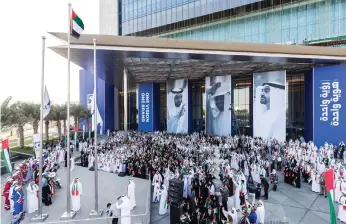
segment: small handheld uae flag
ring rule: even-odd
[[[165,200],[164,207],[164,209],[168,209],[168,203],[167,202],[169,201]]]
[[[78,39],[83,31],[84,31],[84,24],[83,22],[74,11],[73,9],[72,12],[70,22],[70,29],[71,35]]]
[[[7,173],[11,173],[12,172],[12,168],[10,160],[9,151],[9,143],[8,139],[6,139],[2,141],[2,151],[1,151],[3,163],[6,169]]]
[[[328,198],[330,210],[330,223],[332,224],[336,224],[336,217],[334,208],[332,195],[334,186],[333,187],[334,179],[334,171],[333,169],[329,169],[329,170],[324,172],[326,188],[328,193]]]

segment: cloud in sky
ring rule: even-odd
[[[0,103],[9,96],[13,96],[13,100],[19,100],[36,102],[40,102],[41,67],[42,35],[46,35],[46,47],[62,44],[57,39],[46,33],[49,32],[67,32],[68,26],[68,2],[72,3],[72,7],[83,21],[85,26],[84,33],[92,33],[97,34],[99,30],[99,10],[98,0],[34,0],[30,1],[18,0],[6,0],[1,2],[0,15],[1,27],[2,31],[0,36],[1,50],[0,91]],[[66,102],[67,96],[67,60],[46,48],[45,61],[45,84],[49,92],[50,97],[53,103],[62,103]],[[71,63],[71,101],[79,101],[79,67]]]

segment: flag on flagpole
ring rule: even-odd
[[[43,107],[43,119],[45,119],[46,115],[47,117],[49,113],[51,108],[51,103],[48,92],[46,86],[45,88],[44,96]]]
[[[10,140],[6,139],[2,141],[2,151],[1,151],[3,163],[6,169],[7,173],[12,173],[12,169],[9,153],[9,141]]]
[[[332,192],[333,194],[334,184],[334,171],[333,169],[329,169],[329,170],[324,172],[324,173],[326,188],[328,194],[328,198],[330,210],[330,223],[332,224],[336,224],[336,216],[333,201]]]
[[[92,131],[95,131],[95,127],[94,123],[95,115],[96,114],[97,121],[97,125],[100,124],[101,124],[102,127],[103,125],[103,121],[99,112],[98,107],[96,104],[96,109],[93,107],[95,107],[94,103],[95,97],[95,88],[94,90],[93,97],[91,105],[92,119]],[[96,129],[97,131],[97,128]]]
[[[84,31],[84,24],[83,22],[74,11],[72,8],[72,10],[70,22],[70,34],[76,38],[78,39],[83,31]]]

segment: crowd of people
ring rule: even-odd
[[[152,201],[160,204],[159,215],[166,214],[169,203],[168,199],[169,181],[175,177],[184,181],[183,203],[181,221],[183,223],[212,223],[212,221],[234,223],[263,223],[265,217],[264,200],[268,199],[269,181],[272,185],[274,192],[278,186],[278,174],[283,170],[285,182],[299,188],[301,184],[301,176],[305,182],[313,182],[314,172],[317,168],[320,175],[329,168],[334,168],[338,180],[343,167],[343,161],[333,155],[343,155],[345,146],[342,141],[339,146],[332,146],[328,144],[318,149],[312,142],[306,143],[300,140],[285,142],[279,142],[272,139],[266,140],[245,136],[224,137],[210,136],[199,133],[188,135],[179,134],[175,135],[162,132],[146,133],[132,132],[114,132],[108,140],[99,143],[97,169],[107,172],[120,173],[134,177],[145,178],[151,173],[153,189],[153,196]],[[92,168],[95,161],[93,146],[85,141],[81,146],[82,166]],[[325,168],[319,166],[321,160]],[[342,204],[338,197],[337,201]],[[311,168],[307,171],[307,167]]]
[[[39,177],[39,160],[33,157],[23,161],[13,170],[12,175],[8,177],[5,183],[2,196],[3,195],[5,199],[5,210],[12,212],[14,217],[21,215],[24,211],[24,203],[26,202],[27,213],[32,213],[38,210],[38,200],[40,180]],[[42,203],[47,206],[52,205],[52,199],[56,193],[56,189],[61,187],[57,177],[57,171],[60,166],[59,164],[65,161],[65,155],[66,151],[58,145],[50,144],[44,151],[42,161]]]
[[[326,170],[333,168],[335,172],[335,196],[334,200],[340,204],[338,217],[341,221],[346,222],[346,210],[343,209],[346,204],[346,183],[343,175],[345,159],[345,145],[342,141],[339,146],[333,146],[327,143],[322,147],[318,148],[311,142],[307,143],[303,140],[291,140],[287,142],[279,142],[273,139],[267,139],[245,136],[208,136],[203,133],[185,134],[169,134],[165,132],[146,133],[133,131],[124,132],[120,131],[109,134],[109,138],[101,140],[98,146],[98,160],[95,162],[94,147],[93,141],[80,141],[78,147],[81,153],[81,166],[93,170],[96,164],[98,169],[107,172],[141,178],[151,177],[153,188],[152,202],[159,203],[159,215],[166,214],[170,203],[168,195],[170,180],[175,178],[184,181],[183,199],[180,221],[182,223],[265,223],[265,210],[264,201],[268,199],[268,193],[271,182],[274,192],[277,188],[279,174],[283,172],[284,182],[298,188],[301,188],[301,179],[307,183],[311,183],[312,191],[326,195],[326,191],[323,174]],[[19,187],[25,182],[30,182],[27,192],[37,192],[37,160],[32,159],[22,163],[13,177],[9,178],[5,186],[4,195],[8,200],[7,209],[11,209],[10,200],[15,197],[8,194],[13,191],[17,192],[15,196],[22,194]],[[51,198],[54,194],[54,181],[44,181],[49,175],[48,171],[56,168],[59,163],[66,161],[66,151],[58,145],[47,152],[44,159],[45,169],[43,182],[46,189],[43,194],[43,200],[46,205],[51,204]],[[133,208],[134,188],[127,196],[122,197],[122,201],[128,201],[129,207]],[[113,205],[109,203],[107,207],[112,210],[119,209],[121,205]],[[33,209],[37,210],[37,205],[33,202]],[[75,179],[73,183],[77,184],[79,179]],[[16,199],[12,199],[16,203],[21,203]]]

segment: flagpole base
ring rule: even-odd
[[[74,218],[76,214],[76,212],[72,211],[70,212],[64,212],[60,219],[63,220],[69,220]]]
[[[103,211],[100,211],[98,212],[94,210],[92,210],[89,214],[89,216],[90,218],[95,217],[93,218],[97,217],[101,217],[103,213]]]
[[[43,214],[39,215],[35,215],[31,220],[31,222],[43,222],[47,219],[49,215],[47,214]]]

